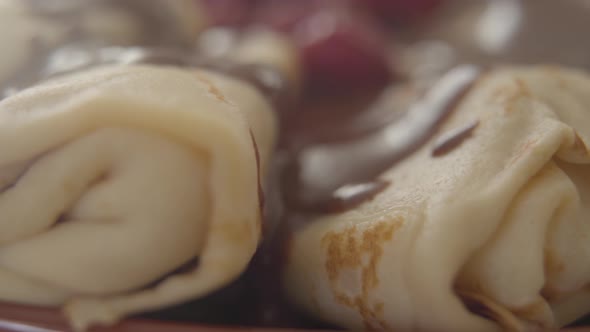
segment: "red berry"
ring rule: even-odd
[[[320,0],[260,0],[256,12],[254,20],[258,23],[266,24],[277,30],[284,32],[291,32],[299,22],[315,12],[329,4],[332,1]]]
[[[355,0],[368,8],[377,15],[384,17],[384,18],[398,22],[408,22],[422,17],[427,15],[431,12],[443,2],[442,0]]]
[[[321,10],[301,21],[297,26],[294,35],[301,48],[305,74],[311,89],[316,89],[340,92],[346,90],[353,91],[373,89],[384,86],[391,78],[391,70],[388,60],[387,47],[388,41],[380,29],[371,21],[345,10]]]
[[[211,25],[218,26],[240,26],[248,23],[252,9],[254,4],[254,0],[195,0],[200,2],[207,11],[207,15]]]

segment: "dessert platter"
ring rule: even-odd
[[[590,323],[590,194],[590,49],[581,39],[590,29],[590,2],[582,0],[478,0],[0,0],[0,161],[0,331],[19,332],[81,331],[333,331],[338,330],[423,331],[479,331],[584,330]]]

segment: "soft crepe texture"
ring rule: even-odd
[[[60,78],[29,89],[0,102],[0,176],[2,191],[0,195],[0,300],[39,305],[62,306],[76,329],[83,329],[94,323],[112,323],[129,314],[156,309],[208,294],[234,280],[246,267],[254,253],[260,238],[261,214],[259,191],[259,171],[262,175],[275,138],[275,118],[267,101],[257,90],[245,83],[207,71],[145,66],[101,67]],[[199,264],[183,272],[169,274],[196,257]]]
[[[392,184],[372,200],[351,211],[318,218],[295,232],[291,243],[284,278],[285,289],[294,301],[311,313],[325,320],[351,329],[464,331],[521,330],[534,327],[552,328],[565,325],[590,311],[590,156],[587,147],[590,142],[590,79],[585,73],[558,67],[525,67],[489,71],[480,78],[433,139],[410,157],[380,176]],[[450,134],[478,123],[471,136],[446,154],[433,157],[433,149]]]

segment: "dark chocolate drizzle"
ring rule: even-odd
[[[259,298],[247,316],[252,318],[246,324],[257,326],[339,329],[318,322],[294,308],[284,296],[282,276],[283,268],[289,257],[293,232],[312,221],[320,215],[345,212],[371,200],[391,184],[378,178],[381,172],[392,167],[398,162],[421,147],[434,136],[438,129],[481,75],[480,68],[466,66],[451,72],[425,96],[426,100],[415,106],[398,119],[374,133],[359,138],[356,131],[352,132],[353,139],[344,139],[335,145],[327,145],[321,150],[327,160],[335,161],[325,168],[317,169],[313,159],[305,155],[308,150],[317,148],[317,143],[308,140],[306,146],[296,145],[306,140],[297,140],[295,147],[287,141],[275,155],[274,167],[279,170],[278,188],[268,193],[269,197],[281,197],[282,213],[271,216],[271,223],[277,225],[265,231],[265,239],[244,277],[249,287],[247,295]],[[373,154],[366,154],[363,150],[370,150],[375,144],[378,150]],[[305,171],[313,171],[316,177],[306,177]],[[348,169],[344,176],[337,173],[342,168]]]
[[[265,220],[263,231],[266,239],[245,275],[231,285],[204,298],[179,306],[144,316],[149,318],[195,321],[222,324],[293,327],[327,327],[296,311],[282,295],[281,269],[289,250],[290,237],[294,229],[310,221],[316,214],[337,213],[352,209],[370,200],[388,187],[388,183],[377,179],[379,174],[388,169],[419,148],[435,134],[440,126],[481,74],[480,68],[466,66],[454,70],[445,77],[426,94],[424,99],[388,125],[371,133],[359,137],[357,131],[351,134],[355,138],[338,140],[329,144],[318,145],[312,140],[293,149],[288,143],[274,156],[286,158],[279,163],[274,163],[280,178],[278,187],[267,193],[270,198],[282,197],[281,203],[286,207],[270,214],[262,213]],[[70,68],[65,72],[107,63],[122,64],[138,64],[145,63],[186,67],[200,67],[224,73],[252,83],[268,96],[288,86],[268,84],[258,66],[247,66],[216,62],[193,57],[189,54],[163,49],[129,48],[94,49],[96,56],[80,67]],[[197,258],[169,274],[183,273],[188,269],[194,269],[198,263]],[[328,168],[317,167],[317,154],[328,161]],[[260,202],[264,202],[263,189],[259,179]],[[161,278],[147,286],[152,287],[165,279]],[[254,305],[245,299],[258,297]],[[47,71],[53,75],[64,72],[59,70]],[[275,208],[261,205],[264,212]],[[252,144],[257,153],[256,143],[252,134]]]
[[[252,143],[253,148],[255,153],[256,164],[257,174],[257,181],[259,202],[259,206],[262,220],[264,220],[264,215],[265,197],[263,188],[262,183],[261,170],[261,166],[260,155],[257,143],[252,130],[250,130],[250,135]]]
[[[446,118],[451,114],[482,73],[482,68],[466,65],[452,70],[448,73],[425,94],[424,98],[412,106],[401,118],[380,130],[363,138],[350,142],[312,146],[297,152],[296,165],[289,166],[298,178],[300,188],[293,193],[301,206],[314,206],[316,202],[329,201],[336,189],[351,183],[363,183],[370,182],[420,148],[436,134]]]
[[[474,131],[477,127],[479,125],[479,121],[475,121],[457,131],[451,132],[449,136],[445,136],[441,138],[441,140],[436,142],[434,148],[433,146],[432,155],[434,157],[440,157],[445,155],[449,153],[460,146],[464,141],[471,137]]]

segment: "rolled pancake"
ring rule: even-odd
[[[521,330],[534,327],[555,328],[569,323],[590,311],[590,181],[590,157],[587,147],[590,140],[590,79],[585,73],[559,67],[526,67],[495,70],[482,75],[427,144],[380,176],[389,186],[372,199],[349,211],[315,218],[293,234],[284,273],[284,286],[291,299],[312,314],[324,320],[350,329],[466,331]]]
[[[207,71],[145,66],[119,66],[98,68],[59,78],[21,92],[0,102],[0,177],[3,183],[0,198],[0,300],[46,306],[61,306],[77,330],[96,323],[111,324],[124,316],[173,304],[205,295],[231,282],[245,269],[256,249],[260,238],[261,214],[260,180],[275,139],[275,118],[267,101],[256,89],[245,83]],[[172,273],[184,265],[183,272]]]

